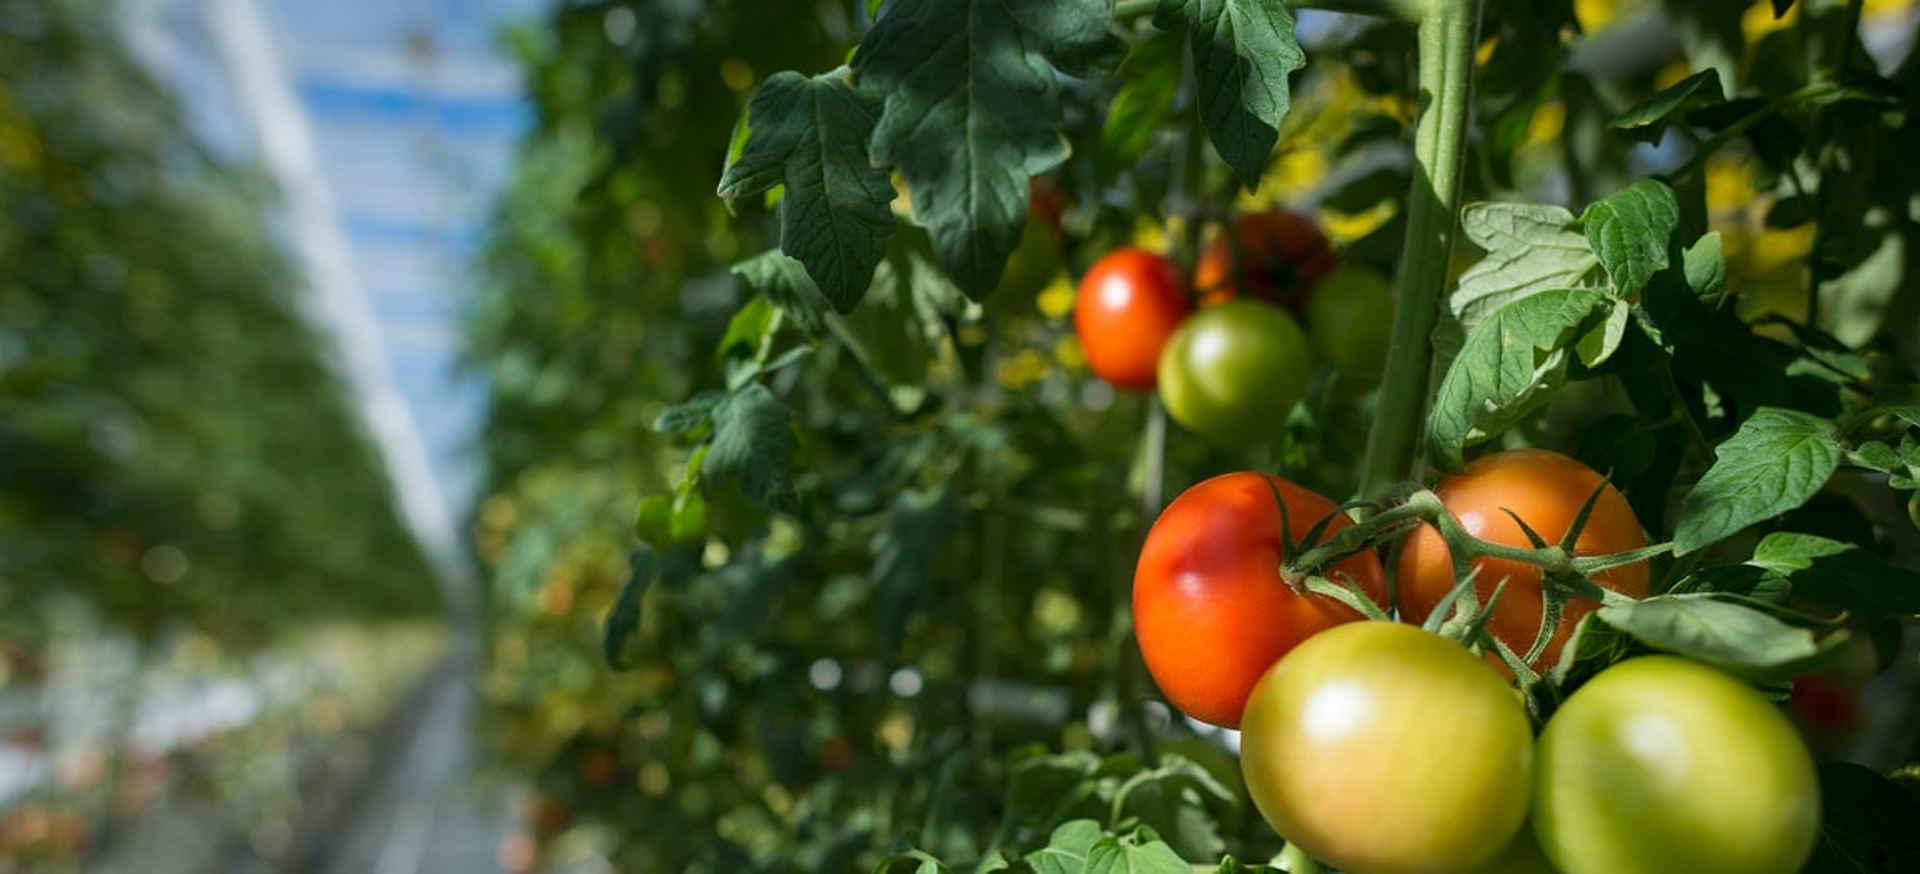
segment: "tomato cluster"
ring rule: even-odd
[[[1388,280],[1363,268],[1337,265],[1336,252],[1308,218],[1278,210],[1241,216],[1199,256],[1191,289],[1175,263],[1166,257],[1135,248],[1118,249],[1098,259],[1081,280],[1074,310],[1075,328],[1091,372],[1119,388],[1134,391],[1159,390],[1173,420],[1224,446],[1250,445],[1267,436],[1306,393],[1316,358],[1334,364],[1344,374],[1368,380],[1378,378],[1388,345],[1393,293]]]
[[[1409,624],[1363,620],[1353,602],[1312,590],[1293,559],[1354,525],[1329,499],[1278,477],[1244,471],[1208,479],[1180,494],[1155,522],[1142,550],[1134,582],[1134,623],[1144,662],[1169,701],[1195,719],[1240,730],[1241,770],[1255,805],[1275,830],[1302,851],[1351,872],[1786,872],[1798,870],[1813,850],[1819,794],[1810,754],[1785,716],[1753,688],[1713,668],[1671,656],[1642,656],[1607,668],[1573,692],[1536,733],[1511,678],[1453,640]],[[1549,544],[1564,541],[1583,505],[1593,505],[1572,543],[1574,555],[1624,552],[1646,543],[1629,505],[1598,473],[1566,456],[1531,448],[1488,455],[1433,489],[1460,529],[1483,542],[1528,548],[1527,529]],[[1507,582],[1485,628],[1515,653],[1525,653],[1539,632],[1545,598],[1540,567],[1482,557],[1472,562],[1482,604],[1500,580]],[[1425,524],[1408,536],[1396,567],[1397,608],[1405,619],[1422,620],[1456,584],[1446,540]],[[1369,545],[1316,571],[1383,609],[1389,604],[1382,563]],[[1637,598],[1648,591],[1648,568],[1639,562],[1594,575],[1598,584]],[[1599,605],[1569,599],[1539,665],[1551,665],[1579,619]]]

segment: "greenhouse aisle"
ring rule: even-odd
[[[442,670],[421,718],[345,832],[340,837],[340,847],[321,870],[327,874],[473,874],[500,870],[494,854],[510,824],[507,795],[479,781],[479,759],[474,729],[475,690],[468,670]]]

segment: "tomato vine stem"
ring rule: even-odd
[[[1420,103],[1414,146],[1416,173],[1409,192],[1407,233],[1402,251],[1399,291],[1383,384],[1362,467],[1361,495],[1377,495],[1393,482],[1416,475],[1422,470],[1418,436],[1428,398],[1432,355],[1430,340],[1447,280],[1456,232],[1471,102],[1472,74],[1482,0],[1430,0],[1418,26]]]

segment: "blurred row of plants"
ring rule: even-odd
[[[213,153],[190,131],[177,100],[127,51],[116,4],[105,0],[15,0],[0,7],[0,637],[27,647],[43,638],[42,605],[78,599],[117,629],[151,641],[172,627],[195,628],[236,644],[264,643],[286,624],[330,616],[387,617],[433,610],[439,600],[428,563],[397,514],[385,470],[306,310],[307,287],[275,231],[276,195],[264,174],[237,157]]]

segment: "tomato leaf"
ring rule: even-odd
[[[868,159],[868,141],[880,109],[878,101],[849,87],[844,70],[809,78],[788,70],[772,75],[760,86],[749,103],[746,140],[737,158],[724,171],[717,193],[729,201],[783,184],[787,190],[780,204],[781,251],[803,263],[825,297],[840,312],[850,312],[863,295],[895,224],[889,205],[895,194],[887,172]]]
[[[1782,532],[1769,535],[1760,542],[1748,564],[1780,574],[1791,582],[1794,595],[1821,604],[1864,615],[1894,617],[1920,615],[1920,573],[1892,567],[1860,547],[1812,535]]]
[[[1085,874],[1191,874],[1193,867],[1184,860],[1166,843],[1152,836],[1150,830],[1143,830],[1126,837],[1105,836],[1095,843],[1087,855]]]
[[[714,430],[710,449],[702,462],[701,474],[717,485],[731,485],[744,496],[764,506],[774,506],[792,495],[790,459],[798,447],[798,439],[793,429],[793,411],[762,384],[754,382],[724,398],[712,411]]]
[[[1256,189],[1278,136],[1278,126],[1291,109],[1289,75],[1305,65],[1305,55],[1295,38],[1295,19],[1286,5],[1268,0],[1161,0],[1154,14],[1154,25],[1166,31],[1183,25],[1188,29],[1201,118],[1215,150],[1233,170],[1240,183],[1248,189]]]
[[[655,431],[662,434],[678,434],[691,431],[710,422],[712,411],[724,399],[724,394],[716,390],[708,389],[681,403],[668,408],[656,417],[652,426]]]
[[[1686,78],[1640,102],[1615,119],[1610,125],[1612,129],[1633,140],[1651,143],[1659,141],[1675,117],[1698,107],[1720,103],[1725,99],[1717,70],[1710,68]]]
[[[1447,471],[1460,469],[1464,447],[1489,439],[1547,401],[1565,377],[1566,348],[1600,315],[1610,300],[1602,291],[1591,289],[1558,289],[1532,295],[1505,306],[1491,318],[1474,329],[1447,370],[1436,397],[1428,426],[1428,442],[1436,465]]]
[[[1123,69],[1133,74],[1116,93],[1108,108],[1102,131],[1100,159],[1103,167],[1115,169],[1132,165],[1151,148],[1157,134],[1174,109],[1181,71],[1180,57],[1176,44],[1165,38],[1157,38],[1140,45],[1128,59]]]
[[[1093,849],[1106,835],[1098,823],[1090,819],[1079,819],[1062,824],[1053,831],[1048,844],[1026,857],[1025,861],[1036,874],[1080,874],[1088,870],[1089,857]]]
[[[1632,314],[1632,305],[1620,299],[1611,299],[1606,302],[1607,316],[1576,340],[1575,349],[1582,364],[1591,368],[1604,363],[1619,347],[1623,339]]]
[[[993,290],[1016,244],[1028,209],[1030,177],[1061,163],[1070,151],[1061,130],[1061,84],[1054,70],[1081,75],[1105,72],[1118,60],[1120,44],[1110,32],[1112,0],[920,0],[889,4],[857,50],[853,64],[861,89],[884,100],[872,137],[872,154],[878,164],[896,166],[908,183],[916,218],[930,230],[941,265],[976,299]]]
[[[1589,205],[1580,218],[1580,223],[1592,248],[1620,296],[1634,296],[1644,287],[1648,278],[1669,265],[1668,244],[1679,222],[1678,202],[1672,189],[1662,182],[1645,178],[1604,199]]]
[[[1838,654],[1847,637],[1840,631],[1817,640],[1811,630],[1791,626],[1760,610],[1705,595],[1665,595],[1632,603],[1602,607],[1595,614],[1600,620],[1656,650],[1676,653],[1758,681],[1786,679],[1817,667]]]
[[[1820,765],[1821,821],[1819,842],[1805,870],[1809,874],[1872,874],[1885,871],[1920,870],[1920,834],[1912,826],[1920,820],[1920,792],[1855,763],[1837,762]]]
[[[780,310],[810,337],[817,339],[827,333],[826,317],[833,307],[810,276],[801,262],[777,250],[769,250],[735,263],[730,270]]]
[[[1584,235],[1573,229],[1575,217],[1561,206],[1514,203],[1481,203],[1466,207],[1461,216],[1462,233],[1487,254],[1461,274],[1457,289],[1447,298],[1448,315],[1436,333],[1435,346],[1446,358],[1456,354],[1467,333],[1511,302],[1543,291],[1584,286],[1599,263]]]
[[[642,546],[632,550],[629,555],[629,576],[616,598],[605,619],[603,634],[603,656],[608,666],[615,670],[623,670],[632,666],[628,651],[629,643],[639,630],[641,615],[641,599],[656,577],[658,566],[657,557],[652,549]]]
[[[1830,423],[1807,413],[1764,406],[1743,422],[1735,434],[1715,448],[1716,461],[1683,501],[1675,536],[1675,555],[1682,555],[1715,542],[1760,521],[1798,507],[1814,495],[1827,482],[1844,455]]]

